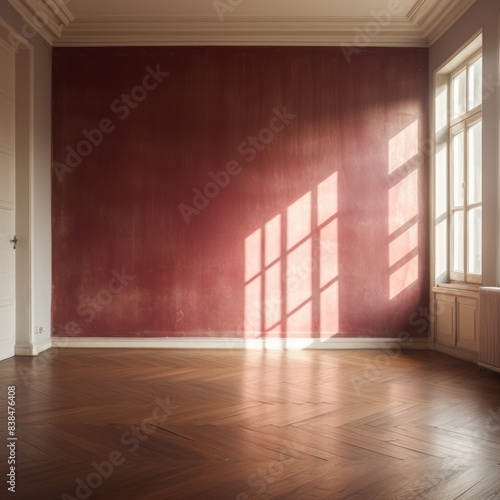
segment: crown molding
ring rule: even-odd
[[[62,34],[63,28],[74,21],[74,16],[65,4],[70,0],[8,0],[10,4],[14,7],[27,23],[28,22],[49,44],[53,45],[57,39],[61,38]]]
[[[137,45],[284,45],[305,46],[310,45],[337,46],[342,45],[364,47],[369,46],[427,46],[418,27],[411,24],[403,17],[393,19],[389,22],[383,23],[372,17],[364,18],[299,18],[233,17],[222,22],[215,18],[142,18],[132,21],[128,18],[92,18],[80,19],[63,29],[63,36],[54,43],[55,46],[102,46]]]
[[[222,22],[216,17],[163,18],[155,17],[109,17],[75,18],[66,4],[71,0],[7,0],[51,45],[60,47],[97,46],[209,45],[334,46],[350,46],[362,48],[369,46],[426,47],[432,44],[454,24],[476,0],[418,0],[406,17],[395,17],[389,20],[378,19],[374,16],[362,18],[312,17],[230,17]]]
[[[417,25],[421,28],[423,36],[427,41],[430,46],[436,41],[476,2],[476,0],[418,0],[412,9],[408,13],[407,18],[410,22]]]

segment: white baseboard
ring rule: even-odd
[[[15,350],[15,356],[36,356],[46,350],[51,348],[53,345],[52,338],[42,340],[38,343],[33,344],[29,343],[16,343]]]
[[[307,338],[273,339],[212,338],[131,338],[52,337],[52,346],[59,348],[110,348],[185,349],[236,349],[259,350],[293,350],[316,349],[375,349],[394,348],[396,344],[403,350],[425,350],[432,349],[427,338],[412,338],[408,339],[388,338],[350,338],[328,339],[323,340]]]
[[[33,345],[28,343],[16,343],[15,348],[15,355],[18,356],[32,356],[34,355],[33,350]]]

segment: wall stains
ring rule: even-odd
[[[397,337],[403,330],[419,336],[427,333],[410,321],[416,311],[428,308],[428,98],[427,49],[364,49],[348,62],[340,48],[311,48],[149,47],[145,48],[55,48],[53,56],[53,335],[65,335],[65,325],[77,323],[79,336],[123,337],[339,337]],[[113,271],[125,269],[135,278],[111,301],[103,295]],[[93,308],[90,322],[89,301],[96,296],[107,302],[105,307]]]

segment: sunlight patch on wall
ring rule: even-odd
[[[245,289],[245,304],[249,305],[245,309],[245,330],[253,332],[259,332],[261,329],[261,310],[262,306],[261,291],[261,277],[257,275],[251,282],[246,284]]]
[[[402,265],[390,275],[390,299],[392,299],[400,293],[418,280],[419,269],[418,254],[408,262]]]
[[[418,153],[418,131],[419,126],[418,119],[389,141],[389,173],[393,172],[405,164]]]
[[[267,266],[271,264],[280,258],[281,254],[281,215],[278,215],[265,224],[265,265]]]
[[[281,312],[281,262],[278,261],[265,271],[265,295],[264,308],[265,312],[264,323],[264,327],[267,332],[280,332]]]
[[[339,315],[339,286],[338,279],[339,273],[338,250],[338,219],[334,219],[323,227],[320,232],[320,287],[321,291],[320,304],[320,330],[322,334],[327,333],[338,333],[340,328]]]
[[[336,172],[330,176],[318,185],[318,224],[320,225],[324,223],[333,216],[338,213],[338,173]]]
[[[389,289],[389,295],[391,300],[418,281],[419,273],[419,257],[418,253],[419,241],[419,226],[418,222],[419,208],[419,170],[411,162],[419,153],[419,123],[418,119],[389,141],[389,173],[394,184],[388,191],[388,233],[389,238],[388,261],[390,270]]]
[[[311,235],[311,192],[308,193],[291,205],[287,210],[287,250],[288,250],[307,237]]]
[[[286,279],[287,301],[287,313],[291,313],[295,309],[311,298],[312,290],[312,244],[310,238],[288,254],[287,263],[287,275]]]
[[[338,174],[334,173],[318,185],[316,189],[308,192],[247,237],[245,241],[245,308],[244,331],[247,338],[257,338],[294,333],[304,336],[327,337],[339,332],[338,239]]]
[[[392,235],[403,226],[417,216],[419,212],[418,195],[419,194],[418,171],[414,170],[389,190],[389,235]]]
[[[296,311],[289,315],[287,319],[287,332],[296,332],[303,333],[309,335],[311,331],[312,317],[311,302],[309,301]]]
[[[416,224],[414,224],[395,239],[389,243],[389,266],[392,267],[399,261],[413,250],[418,248],[418,228]]]

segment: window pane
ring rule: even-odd
[[[481,202],[482,198],[482,124],[480,121],[469,127],[468,136],[468,202],[469,204]]]
[[[469,66],[469,73],[468,104],[470,110],[481,104],[482,100],[482,58],[480,58]]]
[[[452,113],[454,119],[458,117],[466,112],[466,77],[467,73],[465,68],[464,70],[453,78],[453,100]]]
[[[453,217],[453,271],[464,273],[464,212],[461,210],[454,212]]]
[[[468,224],[468,273],[481,275],[482,271],[482,208],[478,207],[470,210]]]
[[[464,132],[462,131],[452,137],[452,166],[453,188],[453,198],[452,203],[454,207],[464,206],[464,195],[465,197],[464,188]]]

